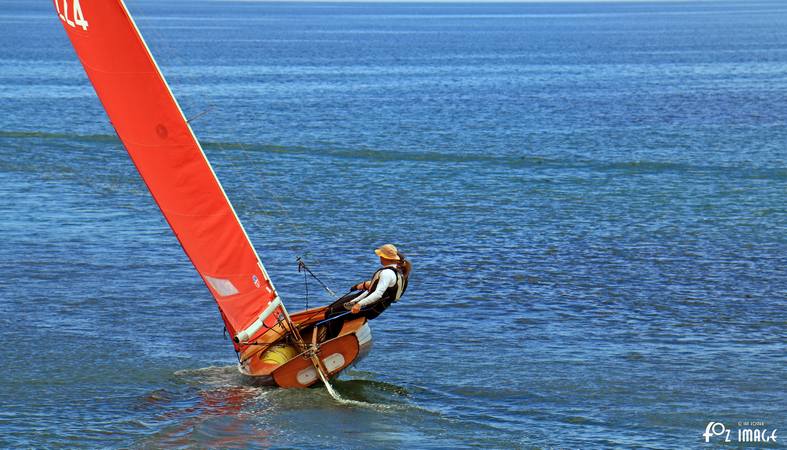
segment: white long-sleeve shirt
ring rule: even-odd
[[[396,285],[397,277],[395,270],[382,270],[379,275],[379,280],[375,290],[372,292],[367,291],[354,299],[352,304],[360,304],[361,307],[364,307],[380,300],[382,296],[387,289]],[[395,269],[396,264],[385,266],[385,267]]]

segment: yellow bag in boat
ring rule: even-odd
[[[293,357],[297,355],[297,351],[295,347],[287,344],[277,344],[272,346],[261,355],[260,358],[263,363],[280,365],[286,362]]]

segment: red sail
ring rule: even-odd
[[[119,137],[184,250],[214,296],[228,329],[234,336],[254,323],[277,295],[252,245],[173,95],[122,0],[54,0],[56,10],[83,66]],[[275,324],[275,313],[265,320],[267,327]]]

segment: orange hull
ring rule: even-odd
[[[271,385],[287,388],[298,388],[309,387],[321,381],[309,354],[302,352],[281,363],[274,363],[265,358],[266,351],[273,346],[290,340],[289,334],[283,325],[278,325],[253,342],[240,356],[239,370],[256,384]],[[329,377],[335,377],[345,369],[361,360],[370,351],[372,344],[371,332],[366,318],[359,318],[346,321],[337,337],[318,344],[316,353]],[[324,319],[326,306],[294,313],[290,317],[306,342],[311,342],[315,331],[314,325]]]

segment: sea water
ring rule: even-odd
[[[721,437],[702,438],[708,424],[757,421],[769,429],[787,429],[787,300],[787,4],[778,0],[663,3],[424,4],[126,1],[260,254],[290,311],[331,301],[296,269],[299,255],[338,293],[369,276],[377,265],[372,249],[391,241],[413,260],[414,270],[406,296],[371,324],[375,341],[370,356],[334,383],[340,395],[366,404],[338,404],[324,389],[284,390],[247,386],[235,368],[235,356],[211,297],[177,243],[110,126],[49,1],[10,0],[0,7],[0,447],[489,448],[684,448],[719,445]]]

